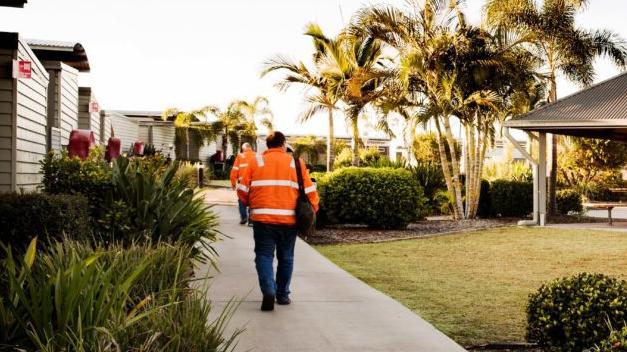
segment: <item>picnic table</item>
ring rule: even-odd
[[[608,211],[608,218],[609,224],[611,227],[613,223],[612,214],[612,210],[617,207],[627,207],[627,203],[619,202],[587,202],[582,204],[584,208],[591,209],[603,209]]]

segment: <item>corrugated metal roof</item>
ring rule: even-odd
[[[57,48],[70,51],[73,51],[76,45],[80,45],[80,43],[64,41],[45,40],[39,39],[27,39],[27,44],[32,48],[30,49],[36,48],[40,49],[47,48]]]
[[[559,100],[554,103],[543,106],[521,117],[505,122],[505,127],[520,127],[537,125],[539,123],[546,125],[554,123],[571,125],[580,122],[587,124],[593,121],[604,121],[609,124],[613,119],[617,123],[622,124],[617,120],[627,120],[627,73],[624,73]]]
[[[40,61],[60,61],[82,72],[90,72],[90,67],[87,55],[85,49],[80,43],[74,42],[33,39],[27,39],[26,42],[33,51]]]

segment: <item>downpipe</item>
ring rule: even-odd
[[[536,226],[540,224],[539,213],[539,208],[538,201],[539,197],[538,193],[539,189],[538,178],[538,162],[521,146],[516,139],[512,137],[509,131],[509,128],[503,128],[503,134],[514,146],[532,166],[533,184],[533,220],[522,220],[518,221],[517,226]]]

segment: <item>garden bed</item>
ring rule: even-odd
[[[340,225],[318,229],[314,235],[303,239],[308,243],[314,245],[373,243],[422,238],[490,229],[502,227],[515,226],[520,219],[516,218],[478,219],[472,220],[456,221],[445,216],[441,216],[410,224],[406,230],[386,230],[372,229],[358,225]],[[607,219],[593,217],[569,215],[557,215],[548,220],[550,224],[597,223],[607,223]]]
[[[509,226],[515,226],[518,220],[513,218],[503,219],[480,219],[474,220],[456,221],[441,217],[436,219],[426,220],[411,224],[404,230],[382,230],[370,229],[364,226],[350,225],[330,227],[317,230],[315,234],[303,239],[310,244],[319,245],[361,243],[375,243],[429,237],[448,234],[481,230],[485,229]]]

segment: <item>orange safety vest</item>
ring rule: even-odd
[[[256,154],[253,150],[249,150],[244,152],[237,155],[230,173],[230,179],[232,187],[235,187],[238,181],[241,181],[241,177],[244,173],[244,170],[249,166],[251,161],[255,159]]]
[[[240,200],[250,207],[250,217],[253,222],[290,226],[296,224],[295,210],[299,193],[299,189],[294,158],[279,148],[272,148],[255,158],[245,171],[237,191]],[[302,159],[300,161],[305,192],[316,211],[318,210],[319,196]]]

